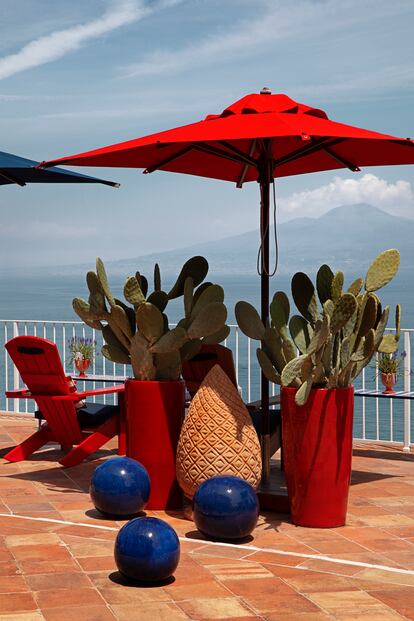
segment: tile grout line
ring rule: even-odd
[[[232,597],[236,599],[251,612],[255,615],[254,616],[263,621],[266,621],[266,617],[259,612],[251,605],[245,600],[243,596],[239,596],[232,592],[230,588],[225,584],[226,580],[223,580],[217,577],[207,566],[200,564],[196,557],[192,554],[196,563],[200,567],[202,567],[208,571],[215,581],[216,581],[227,590]]]
[[[346,533],[338,532],[337,534],[345,541],[359,546],[372,554],[378,555],[379,554],[378,550],[373,550],[360,542],[347,537]],[[400,541],[405,541],[404,539],[393,534],[388,531],[385,532],[390,535],[396,539]],[[298,540],[292,536],[287,533],[282,533],[285,534],[297,544]],[[304,545],[308,546],[317,552],[319,551],[316,548],[311,546],[307,543],[302,542],[298,541]],[[366,529],[377,528],[368,525],[364,525],[364,526],[356,528],[368,528]],[[386,560],[388,558],[381,554]],[[405,569],[404,568],[400,566],[401,569]]]
[[[307,554],[274,549],[270,548],[261,548],[257,546],[242,545],[238,544],[192,539],[184,537],[179,537],[179,540],[184,543],[196,542],[204,545],[200,548],[205,547],[214,546],[231,548],[244,550],[248,551],[246,557],[257,552],[264,552],[277,555],[309,559],[339,564],[372,569],[405,575],[414,575],[414,570],[407,570],[383,565],[367,563],[360,561],[354,561],[321,555],[315,554]],[[23,516],[15,514],[0,513],[0,517],[7,517],[11,518],[52,523],[97,529],[115,532],[119,532],[118,528],[99,525],[61,520],[50,518]]]

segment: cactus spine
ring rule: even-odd
[[[357,278],[344,293],[344,274],[339,271],[335,275],[327,265],[322,265],[317,274],[316,290],[310,278],[301,272],[292,277],[292,296],[300,313],[289,318],[290,310],[287,296],[281,292],[276,293],[270,306],[271,324],[264,326],[256,310],[246,302],[237,302],[235,310],[236,318],[241,331],[251,338],[261,341],[261,345],[257,350],[257,358],[265,376],[274,383],[298,388],[295,399],[298,405],[306,403],[312,387],[336,388],[349,386],[369,362],[375,352],[394,353],[397,349],[400,336],[401,307],[397,304],[395,317],[396,333],[384,335],[390,308],[383,309],[375,292],[392,280],[399,268],[400,256],[398,251],[392,249],[381,253],[369,267],[365,279]],[[322,308],[318,307],[316,291]],[[360,293],[364,284],[365,291]],[[295,346],[299,352],[297,356]]]
[[[105,344],[102,349],[102,355],[114,362],[132,365],[134,377],[141,380],[176,380],[180,378],[182,361],[193,357],[204,343],[219,343],[229,335],[229,329],[226,324],[227,312],[224,302],[224,291],[218,284],[202,283],[208,271],[208,263],[204,258],[196,256],[188,260],[183,267],[172,289],[167,293],[161,289],[161,276],[158,264],[154,269],[154,291],[148,295],[148,280],[138,272],[126,279],[124,287],[124,298],[131,306],[115,298],[112,294],[104,265],[99,257],[96,262],[96,272],[87,272],[87,283],[90,295],[88,302],[79,298],[73,299],[73,308],[82,320],[90,326],[102,331]],[[184,298],[185,315],[175,328],[170,329],[167,316],[164,312],[169,301],[180,296]]]

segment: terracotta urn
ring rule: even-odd
[[[86,376],[86,372],[88,369],[91,363],[90,359],[81,358],[76,358],[75,361],[75,365],[79,373],[78,377],[84,377]]]
[[[394,387],[397,381],[397,374],[395,373],[381,373],[381,379],[383,386],[384,384],[385,389],[382,394],[393,394],[394,392]]]
[[[192,400],[182,428],[177,450],[177,479],[186,497],[191,499],[202,482],[216,475],[233,475],[243,478],[256,488],[260,482],[262,469],[260,444],[250,416],[236,388],[220,366],[215,365],[207,375]]]

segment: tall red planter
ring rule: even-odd
[[[183,381],[153,381],[127,380],[125,384],[125,396],[127,427],[127,455],[143,464],[147,470],[151,481],[151,492],[146,508],[155,510],[182,508],[182,494],[176,479],[176,451],[184,415],[185,399],[185,385]]]
[[[311,527],[336,527],[345,525],[351,472],[354,398],[352,386],[347,388],[327,389],[313,389],[305,406],[297,406],[294,400],[297,388],[281,387],[282,435],[283,439],[284,463],[292,520],[297,525]]]

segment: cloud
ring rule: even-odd
[[[373,174],[364,174],[361,178],[355,179],[335,177],[331,182],[318,188],[295,193],[286,198],[280,198],[278,202],[280,209],[280,217],[284,220],[302,216],[311,217],[318,217],[333,208],[347,204],[367,203],[395,215],[407,217],[414,217],[414,191],[409,181],[401,180],[391,183]]]
[[[16,53],[0,58],[0,79],[4,79],[22,71],[60,59],[69,53],[77,50],[88,41],[92,40],[128,24],[141,20],[156,9],[175,4],[174,0],[166,0],[150,5],[146,4],[143,0],[112,0],[108,10],[100,17],[87,23],[56,31],[32,41],[24,46]]]
[[[319,98],[326,100],[329,99],[337,99],[339,94],[343,103],[344,97],[348,97],[355,101],[355,94],[372,97],[386,91],[392,94],[397,90],[411,91],[413,87],[414,75],[414,65],[411,63],[401,63],[397,65],[384,66],[382,65],[367,73],[366,71],[362,72],[342,75],[336,75],[334,80],[324,83],[314,84],[310,86],[301,86],[295,87],[295,92],[296,96],[305,97],[312,97],[317,93]]]
[[[236,21],[234,28],[223,28],[218,32],[209,35],[184,47],[176,49],[160,49],[147,55],[136,63],[132,63],[121,68],[121,75],[127,78],[182,71],[191,67],[197,67],[236,58],[239,60],[257,50],[262,51],[267,44],[294,37],[322,36],[325,32],[340,30],[341,34],[353,25],[367,21],[372,22],[374,12],[376,19],[397,14],[411,9],[405,0],[396,0],[392,3],[368,0],[362,5],[359,0],[344,0],[340,3],[336,0],[326,0],[322,2],[311,0],[299,0],[295,3],[284,3],[273,0],[257,0],[253,4],[258,17]]]

